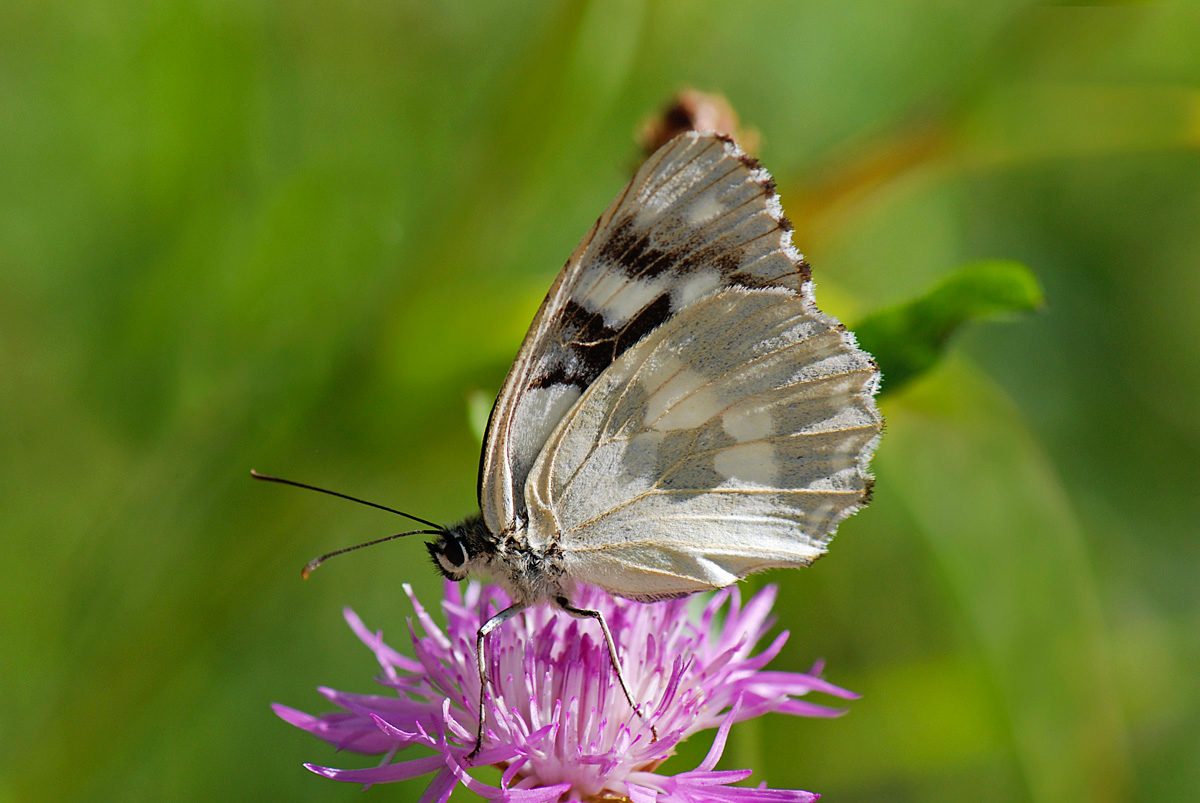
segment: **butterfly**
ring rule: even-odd
[[[598,621],[624,694],[635,713],[641,713],[626,684],[615,643],[602,614],[571,605],[577,584],[592,584],[618,596],[649,603],[722,587],[766,568],[808,566],[823,553],[839,522],[868,503],[872,481],[867,467],[883,425],[873,399],[881,378],[874,360],[836,319],[817,310],[808,265],[791,244],[791,230],[768,172],[726,136],[690,131],[670,140],[647,159],[571,255],[539,309],[492,408],[478,469],[478,513],[449,528],[431,524],[428,552],[444,577],[457,582],[472,574],[488,576],[507,588],[513,603],[480,626],[476,647],[481,691],[475,756],[483,742],[487,676],[484,649],[487,634],[530,605],[548,603],[574,616]]]

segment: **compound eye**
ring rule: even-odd
[[[446,540],[442,554],[448,567],[459,568],[463,566],[467,560],[467,556],[461,542],[456,538],[451,538]]]

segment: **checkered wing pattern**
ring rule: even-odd
[[[573,253],[539,310],[493,409],[480,463],[479,498],[485,522],[493,533],[512,533],[528,520],[524,489],[530,471],[554,429],[604,371],[672,317],[726,288],[775,288],[797,294],[808,284],[808,268],[790,243],[790,229],[768,173],[726,137],[690,132],[669,142],[647,160]]]

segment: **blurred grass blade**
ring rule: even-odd
[[[1103,620],[1098,579],[1093,571],[1083,532],[1056,471],[1020,415],[1001,391],[958,359],[953,361],[888,408],[889,433],[876,463],[879,482],[905,504],[935,557],[989,670],[998,710],[1007,721],[1013,752],[1032,801],[1049,803],[1126,801],[1130,784],[1127,739],[1117,700],[1109,638]]]
[[[987,319],[1031,310],[1041,306],[1044,298],[1040,284],[1030,270],[1022,264],[1009,261],[989,261],[970,264],[948,277],[925,295],[905,304],[876,312],[861,321],[854,329],[860,344],[875,356],[882,370],[885,391],[892,392],[933,366],[940,358],[953,334],[968,321]]]
[[[466,413],[470,430],[476,441],[482,444],[486,436],[486,431],[494,401],[494,396],[480,389],[473,389],[466,397]]]

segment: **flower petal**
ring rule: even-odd
[[[410,584],[405,583],[401,585],[405,594],[409,599],[415,614],[426,636],[434,641],[443,650],[449,649],[451,645],[446,636],[429,615],[417,599]]]
[[[657,790],[627,781],[626,782],[626,788],[627,794],[631,803],[655,803],[658,797]]]
[[[354,714],[342,713],[327,714],[319,717],[307,714],[280,704],[272,704],[275,713],[286,722],[309,732],[341,750],[349,750],[365,754],[377,754],[386,752],[395,747],[395,741],[382,736],[369,720]]]
[[[381,666],[390,678],[395,678],[395,669],[399,668],[407,672],[414,672],[419,670],[419,665],[412,659],[396,651],[384,643],[381,631],[370,631],[351,608],[347,607],[342,610],[344,618],[354,632],[366,646],[373,651]]]
[[[802,695],[812,691],[816,691],[847,699],[859,699],[861,695],[841,688],[832,684],[813,674],[796,673],[776,671],[758,671],[754,678],[755,684],[768,684],[787,694],[795,696]]]
[[[434,755],[408,761],[385,764],[377,767],[358,769],[340,769],[305,763],[305,767],[318,775],[335,780],[367,784],[393,782],[407,780],[428,774],[445,766],[442,757]]]
[[[704,771],[710,771],[715,767],[723,752],[730,729],[736,717],[741,704],[740,696],[721,725],[710,749],[704,760],[699,765],[698,769]]]
[[[447,803],[458,781],[453,773],[445,768],[436,775],[431,783],[419,800],[419,803]]]
[[[571,787],[571,783],[561,783],[554,785],[528,789],[505,789],[496,800],[506,803],[551,803],[560,799]]]
[[[789,700],[782,703],[774,710],[778,712],[798,716],[821,718],[836,718],[846,714],[849,709],[841,708],[834,708],[798,700]]]

